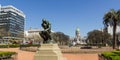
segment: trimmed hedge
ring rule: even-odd
[[[12,44],[8,45],[0,45],[0,48],[11,48],[24,47],[32,47],[30,46],[35,47],[39,47],[41,45],[37,44],[28,44],[24,45],[16,44]]]
[[[110,52],[103,52],[102,54],[104,57],[105,58],[108,60],[120,60],[120,51],[114,51]]]
[[[0,52],[0,60],[2,59],[6,59],[11,58],[12,55],[17,54],[16,52]]]
[[[41,45],[37,44],[28,44],[24,45],[20,45],[20,47],[39,47]]]
[[[8,45],[0,45],[0,48],[9,48],[7,47],[12,48],[16,48],[21,46],[18,44],[10,44]]]

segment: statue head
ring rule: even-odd
[[[46,19],[42,19],[42,22],[46,22],[47,20]]]

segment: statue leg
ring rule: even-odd
[[[47,34],[46,34],[48,38],[48,40],[51,40],[52,39],[50,33],[51,32],[47,32]]]
[[[46,32],[42,31],[39,33],[40,35],[43,39],[43,43],[46,43],[46,39],[47,41],[45,34],[45,33]]]

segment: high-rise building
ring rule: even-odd
[[[7,37],[8,39],[8,37],[13,38],[11,37],[18,38],[23,38],[24,36],[24,26],[25,14],[23,12],[11,5],[7,5],[9,6],[0,6],[0,32],[1,36],[5,37],[3,38]]]

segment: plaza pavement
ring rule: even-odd
[[[31,52],[19,50],[19,48],[0,48],[0,51],[13,51],[18,53],[18,55],[17,60],[33,60],[34,58],[35,52]],[[98,55],[96,54],[64,54],[62,55],[68,59],[66,60],[98,60]]]

